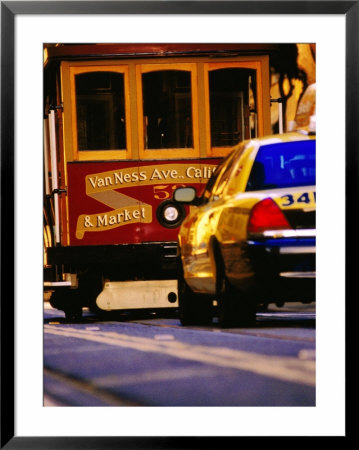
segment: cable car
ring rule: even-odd
[[[99,313],[116,310],[178,308],[176,281],[177,232],[188,210],[172,201],[172,194],[176,188],[190,184],[200,193],[221,159],[241,140],[271,134],[269,56],[275,45],[263,44],[57,44],[44,45],[44,288],[53,292],[50,301],[53,307],[64,311],[68,319],[81,317],[83,306]]]

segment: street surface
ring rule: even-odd
[[[44,318],[44,406],[315,406],[315,305],[288,304],[282,308],[270,307],[265,312],[257,313],[257,327],[236,329],[220,329],[214,320],[212,327],[182,327],[175,314],[159,315],[144,313],[112,315],[103,320],[85,311],[83,319],[77,323],[67,323],[62,312],[53,309],[45,301]]]

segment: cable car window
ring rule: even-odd
[[[250,113],[255,111],[255,94],[253,91],[255,76],[255,70],[237,68],[211,70],[209,74],[210,115],[211,135],[211,143],[212,147],[222,147],[233,146],[242,140],[250,138],[251,134],[250,129],[256,125],[251,123]]]
[[[100,71],[80,74],[75,75],[76,96],[77,126],[78,150],[103,150],[126,149],[125,103],[124,92],[124,75],[120,73]]]
[[[150,72],[142,74],[144,119],[144,143],[145,149],[180,148],[193,148],[192,104],[191,91],[191,73],[187,71],[175,70],[164,70],[160,71]]]

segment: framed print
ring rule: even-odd
[[[352,244],[346,246],[346,235],[355,237],[354,222],[348,218],[358,190],[358,109],[359,1],[152,1],[1,1],[1,449],[144,448],[201,448],[212,444],[237,445],[242,437],[347,437],[345,393],[345,292],[351,292],[352,277],[346,276]],[[188,48],[193,42],[227,44],[315,43],[317,60],[318,172],[317,258],[318,272],[316,318],[316,406],[290,407],[125,407],[48,407],[43,404],[43,184],[43,63],[45,43],[89,44],[95,42],[106,46],[114,44],[181,43]],[[224,156],[225,146],[218,136],[228,134],[227,128],[211,138],[215,145],[202,145],[213,123],[209,111],[198,113],[200,102],[214,102],[209,82],[199,83],[200,76],[214,83],[216,70],[228,69],[244,78],[246,95],[260,93],[265,100],[256,108],[254,122],[262,136],[269,131],[270,94],[262,87],[262,77],[270,75],[265,57],[256,55],[248,62],[228,60],[227,54],[220,60],[208,58],[198,67],[193,59],[184,62],[177,56],[175,68],[158,61],[152,63],[145,54],[139,65],[114,65],[111,57],[98,61],[72,63],[71,57],[61,67],[61,75],[65,81],[61,93],[71,105],[61,126],[70,131],[66,157],[73,157],[75,165],[85,167],[92,158],[102,164],[95,177],[88,176],[88,192],[99,200],[110,180],[109,160],[128,161],[137,151],[142,165],[136,177],[146,177],[146,164],[163,157],[155,136],[150,134],[148,124],[154,113],[149,106],[151,95],[160,98],[164,91],[149,88],[148,79],[160,85],[166,75],[168,92],[176,86],[175,113],[181,116],[182,128],[174,131],[166,149],[190,159],[193,151],[211,158]],[[147,210],[133,207],[115,217],[95,212],[83,214],[82,225],[75,221],[69,225],[68,239],[91,241],[96,233],[89,233],[93,220],[100,222],[102,229],[110,224],[119,227],[125,218],[146,219]],[[96,78],[114,87],[110,97],[120,98],[121,112],[109,113],[112,103],[103,87],[95,92],[91,83]],[[106,128],[100,144],[86,134],[88,125]],[[120,136],[107,124],[121,116],[124,132]],[[177,176],[179,169],[158,171],[156,176]],[[202,176],[199,168],[191,167],[186,174]],[[95,104],[103,109],[103,115],[91,115]],[[240,96],[242,116],[246,107],[243,91]],[[168,190],[153,191],[162,201]],[[177,77],[170,73],[180,68],[182,73]],[[240,133],[250,136],[244,124]],[[85,80],[82,92],[77,80]],[[125,180],[134,181],[129,171]],[[73,189],[79,189],[74,176]],[[218,105],[218,116],[224,114]],[[251,89],[254,78],[257,86]]]

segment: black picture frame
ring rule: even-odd
[[[359,91],[358,87],[359,73],[359,1],[195,1],[1,1],[1,219],[14,217],[14,151],[14,74],[14,53],[15,17],[19,14],[215,14],[296,14],[345,15],[346,29],[346,135],[345,139],[346,147],[346,236],[356,236],[355,221],[349,221],[349,203],[357,205],[358,181],[358,158],[359,142],[358,123]],[[185,448],[202,448],[219,444],[224,447],[233,445],[233,438],[211,437],[70,437],[35,437],[15,436],[14,371],[14,322],[15,280],[14,265],[15,259],[14,224],[13,220],[1,220],[1,438],[0,447],[8,449],[97,449],[166,448],[170,449]],[[352,277],[346,273],[346,291],[351,292]],[[346,251],[346,263],[349,268],[349,251]]]

